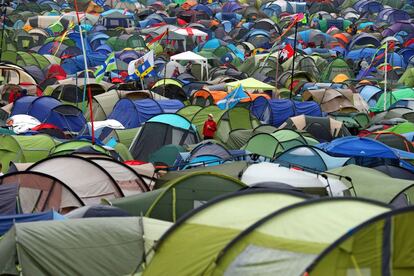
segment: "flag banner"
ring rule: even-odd
[[[101,66],[98,66],[94,73],[95,79],[96,79],[96,83],[100,83],[103,79],[106,72],[106,67],[103,65],[99,65]]]
[[[295,51],[294,50],[290,44],[286,44],[286,45],[280,52],[279,57],[280,63],[282,63],[286,61],[291,58],[294,54]]]
[[[147,53],[143,56],[138,59],[131,61],[128,66],[128,74],[131,76],[135,75],[142,79],[148,76],[153,75],[155,74],[154,69],[154,53],[151,49],[151,51]]]
[[[117,70],[116,60],[115,55],[115,53],[111,53],[105,62],[106,72],[110,72],[114,70]]]
[[[224,98],[221,100],[217,102],[217,106],[221,109],[223,110],[230,109],[236,106],[240,101],[250,97],[244,91],[242,85],[239,85]]]

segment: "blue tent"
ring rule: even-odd
[[[164,113],[174,113],[185,105],[181,101],[177,100],[157,100],[149,99],[139,100],[133,101],[129,99],[120,99],[116,104],[111,113],[108,117],[108,119],[114,119],[118,121],[123,124],[125,128],[133,128],[141,126],[145,122],[152,117]]]
[[[46,212],[30,214],[24,214],[5,216],[0,216],[0,235],[4,235],[8,230],[12,228],[15,223],[33,222],[36,221],[58,220],[63,220],[66,218],[65,217],[54,211],[48,211]]]
[[[259,97],[254,100],[250,106],[251,112],[262,122],[266,124],[270,124],[277,127],[284,123],[288,118],[300,115],[305,115],[319,117],[323,115],[319,105],[315,102],[311,101],[301,102],[285,99],[273,99],[269,100],[263,97]]]
[[[375,107],[377,103],[377,102],[380,97],[382,93],[382,89],[379,87],[370,85],[366,85],[361,88],[359,92],[360,96],[368,103],[369,107]]]
[[[374,0],[361,0],[363,1],[358,1],[353,5],[354,9],[361,13],[367,13],[365,12],[374,13],[378,13],[383,9],[383,5],[380,3]]]
[[[74,132],[80,132],[86,123],[86,121],[80,109],[71,105],[65,105],[53,97],[47,96],[38,97],[26,96],[16,100],[12,110],[11,115],[26,114],[34,117],[43,123],[49,123],[58,127],[62,130]]]
[[[414,153],[411,153],[392,148],[376,140],[370,138],[362,137],[348,136],[346,137],[338,138],[329,143],[323,143],[316,146],[320,148],[329,154],[334,156],[351,157],[364,157],[373,158],[400,159],[414,159]]]

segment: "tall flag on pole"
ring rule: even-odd
[[[230,109],[236,106],[240,101],[249,97],[244,91],[244,90],[241,84],[240,84],[224,98],[221,100],[217,102],[217,106],[221,109],[223,110]]]
[[[104,64],[97,67],[94,73],[95,78],[97,83],[100,83],[103,79],[106,72],[110,72],[117,69],[116,61],[114,53],[111,53],[106,60]]]
[[[129,63],[128,70],[128,74],[131,76],[136,76],[142,79],[143,79],[148,76],[151,76],[155,74],[154,67],[154,53],[151,49],[151,51],[147,53],[143,56],[136,60],[134,60]]]

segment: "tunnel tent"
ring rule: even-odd
[[[120,208],[133,215],[138,215],[143,214],[148,217],[175,222],[188,212],[202,205],[217,196],[238,191],[246,186],[237,179],[221,174],[209,172],[195,172],[170,181],[166,183],[159,189],[136,195],[114,200],[108,200],[109,204]]]
[[[65,184],[87,205],[99,204],[101,198],[123,197],[123,193],[117,183],[107,171],[97,164],[85,158],[75,156],[71,155],[72,156],[65,155],[67,156],[56,156],[47,158],[31,165],[27,170],[45,173],[55,177]],[[72,169],[69,171],[64,169],[68,167]]]
[[[292,165],[296,165],[306,169],[307,168],[321,172],[335,168],[342,167],[350,158],[333,157],[324,152],[318,148],[308,145],[304,145],[291,148],[281,153],[276,157],[275,162],[281,164],[290,166]]]
[[[327,275],[337,275],[343,273],[352,272],[357,270],[362,271],[368,271],[374,275],[379,275],[386,272],[396,275],[402,273],[413,273],[413,265],[410,256],[410,249],[413,242],[410,233],[414,216],[414,207],[410,207],[393,210],[377,216],[362,223],[335,241],[327,248],[314,260],[308,266],[305,273],[310,276]],[[342,265],[333,265],[338,263]]]
[[[12,229],[0,240],[0,274],[16,275],[22,273],[29,275],[40,275],[47,271],[55,275],[61,275],[70,271],[77,275],[90,275],[95,274],[104,275],[129,274],[135,271],[137,264],[150,257],[150,250],[154,244],[171,225],[170,223],[143,217],[113,217],[109,218],[86,218],[37,223],[33,222],[15,224]],[[57,254],[62,257],[62,261],[56,258]],[[78,233],[71,236],[67,233]],[[114,256],[120,260],[114,261]]]
[[[138,174],[132,169],[126,165],[116,160],[103,157],[93,157],[88,159],[97,164],[107,171],[113,178],[115,180],[125,196],[146,192],[150,190],[148,186],[140,175]]]
[[[227,243],[239,233],[259,219],[275,211],[285,207],[306,200],[302,196],[293,193],[271,190],[246,190],[246,191],[229,194],[217,198],[206,203],[201,207],[189,213],[177,222],[174,227],[170,228],[161,238],[154,249],[155,253],[153,258],[146,268],[143,275],[159,275],[167,273],[178,275],[199,275],[206,271],[211,263],[215,260]],[[198,234],[190,240],[187,239],[195,230]],[[174,266],[166,266],[163,264],[174,262]],[[183,239],[189,241],[183,245]]]
[[[51,136],[42,134],[30,136],[14,135],[0,135],[0,161],[2,165],[2,171],[7,173],[9,166],[10,162],[27,163],[36,162],[45,158],[49,155],[49,152],[57,143]]]
[[[305,145],[313,145],[318,144],[318,142],[293,130],[283,129],[270,134],[268,133],[258,133],[251,137],[243,147],[243,149],[251,153],[257,154],[271,159],[276,157],[280,153],[296,146]]]
[[[84,98],[84,91],[80,89],[77,85],[73,84],[59,84],[55,85],[50,85],[44,90],[43,94],[55,98],[63,103],[70,104],[71,104],[79,108],[80,108],[85,104],[86,104],[87,98]],[[84,102],[83,100],[85,100],[85,103]]]
[[[110,156],[110,152],[101,146],[99,145],[93,145],[90,141],[84,140],[75,140],[71,141],[67,141],[59,144],[50,149],[50,151],[49,155],[52,156],[58,156],[71,154],[77,150],[78,149],[80,149],[84,147],[92,146],[94,150],[98,153],[101,153]]]
[[[340,167],[327,171],[338,175],[342,182],[349,187],[351,196],[363,198],[368,198],[386,203],[396,207],[404,207],[413,204],[412,198],[414,198],[414,181],[395,178],[389,176],[384,173],[374,169],[352,165],[348,165],[343,167]],[[334,179],[338,177],[328,175]]]
[[[184,117],[190,121],[192,121],[196,113],[202,109],[203,109],[203,107],[198,105],[187,105],[189,106],[185,106],[177,111],[176,114],[178,114]]]
[[[191,173],[198,172],[211,172],[216,173],[238,179],[241,173],[246,169],[248,165],[246,161],[235,161],[233,162],[226,162],[219,166],[202,166],[190,168],[184,170],[172,171],[168,171],[166,174],[160,175],[160,177],[155,180],[155,183],[153,188],[154,190],[163,187],[166,183],[170,181]]]
[[[320,198],[297,203],[276,211],[255,222],[230,241],[215,260],[209,265],[209,273],[214,275],[221,274],[243,274],[255,272],[264,275],[272,275],[279,273],[286,275],[299,275],[332,243],[358,225],[391,209],[385,205],[374,201],[348,198]]]
[[[118,101],[109,115],[107,119],[114,119],[118,121],[126,128],[135,128],[140,126],[149,119],[157,115],[165,113],[174,113],[185,105],[182,102],[177,100],[155,100],[151,99],[137,100],[133,101],[129,99],[125,98]]]
[[[18,185],[18,192],[16,197],[18,201],[17,208],[19,213],[29,213],[42,212],[51,210],[55,210],[61,212],[63,208],[76,206],[80,207],[85,205],[83,201],[67,186],[62,182],[53,176],[39,172],[27,171],[22,171],[18,172],[8,173],[7,174],[0,176],[0,183],[1,187],[9,185]]]
[[[21,67],[13,64],[3,63],[4,64],[0,64],[0,73],[3,78],[4,78],[1,83],[4,84],[17,84],[24,83],[37,84],[37,82],[33,76],[24,69]]]
[[[226,147],[229,149],[239,149],[243,147],[248,141],[251,137],[258,133],[272,133],[278,130],[279,129],[275,127],[270,125],[262,124],[253,129],[235,129],[229,132],[229,137],[226,143]]]

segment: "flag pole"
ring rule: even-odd
[[[167,67],[169,60],[168,62],[169,58],[167,53],[167,58],[164,68],[164,79],[163,92],[163,96],[165,96],[166,92],[166,77]],[[166,45],[168,46],[169,40],[168,41],[169,33],[169,29],[167,25],[166,41]]]
[[[92,142],[93,146],[95,144],[94,129],[94,123],[92,111],[93,111],[92,104],[92,94],[91,89],[89,83],[88,67],[86,53],[86,49],[83,37],[83,34],[82,29],[77,0],[74,0],[74,4],[77,18],[80,36],[81,45],[83,53],[83,57],[85,70],[84,87],[83,98],[82,111],[84,114],[85,110],[85,103],[86,93],[87,87],[89,87],[88,92],[90,113],[91,126]]]
[[[386,111],[387,107],[387,76],[388,54],[388,41],[386,42],[385,55],[385,66],[384,83],[384,111]]]
[[[297,42],[298,26],[298,22],[296,19],[295,28],[294,42],[293,49],[294,51],[292,59],[292,66],[291,75],[290,92],[289,99],[292,99],[293,90],[293,86],[295,66],[296,50]]]
[[[1,40],[1,45],[0,58],[0,62],[2,61],[3,47],[3,45],[8,45],[5,42],[4,37],[5,31],[5,27],[6,13],[5,0],[2,0],[1,6],[2,12],[2,23]]]

